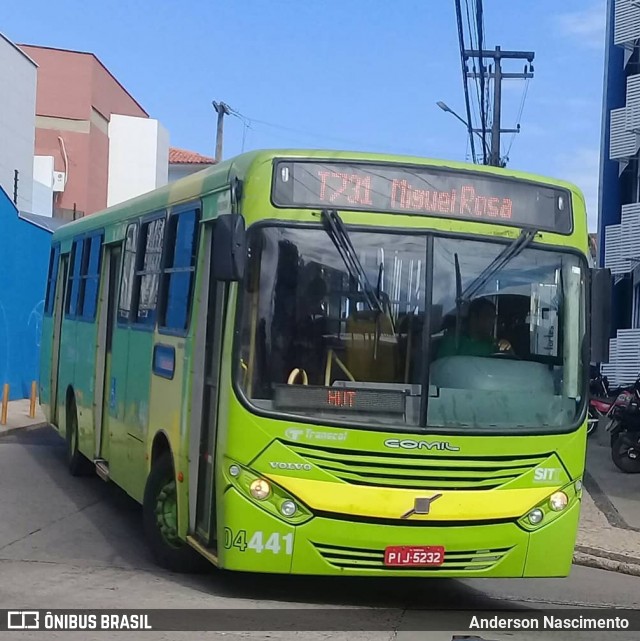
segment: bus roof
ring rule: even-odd
[[[192,200],[221,188],[228,183],[230,175],[243,179],[255,166],[270,162],[274,158],[300,158],[349,161],[371,161],[389,164],[437,166],[447,168],[491,174],[543,183],[567,189],[584,200],[581,191],[573,184],[545,176],[510,169],[449,160],[402,155],[365,152],[312,149],[272,149],[252,151],[239,155],[159,188],[64,225],[54,232],[54,241],[63,240],[72,236],[126,221],[135,212],[139,214],[149,213]]]

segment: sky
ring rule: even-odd
[[[171,145],[214,156],[216,115],[211,101],[225,101],[238,115],[225,118],[223,158],[258,148],[301,147],[387,152],[457,160],[471,159],[465,125],[435,105],[440,100],[466,118],[454,0],[314,0],[104,0],[95,3],[84,0],[24,0],[4,5],[1,31],[14,42],[93,52],[153,118],[157,118],[169,132]],[[534,78],[504,81],[502,127],[522,126],[519,135],[502,134],[502,154],[508,153],[508,167],[574,181],[585,193],[591,230],[596,230],[604,54],[605,0],[484,0],[485,47],[534,51]],[[522,72],[524,61],[504,61],[503,71]]]

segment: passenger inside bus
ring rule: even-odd
[[[436,358],[440,358],[457,355],[474,356],[489,356],[500,351],[507,351],[511,349],[511,345],[506,340],[497,341],[494,337],[494,329],[496,324],[497,314],[494,304],[486,298],[477,298],[470,303],[466,323],[463,324],[457,341],[455,323],[449,326],[439,346]]]
[[[325,352],[324,337],[328,332],[328,319],[323,305],[327,294],[327,286],[325,282],[319,275],[311,280],[300,298],[300,308],[296,325],[295,358],[298,363],[303,363],[305,371],[309,377],[309,384],[322,384],[326,356]]]

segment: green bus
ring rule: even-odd
[[[71,474],[94,474],[113,482],[141,504],[146,537],[159,564],[178,572],[214,565],[227,570],[318,575],[478,577],[561,577],[569,574],[578,526],[585,457],[589,364],[606,361],[611,275],[589,267],[587,217],[582,193],[571,184],[506,169],[413,157],[336,151],[278,150],[246,153],[141,196],[60,227],[53,235],[41,348],[40,400],[49,421],[66,440]]]

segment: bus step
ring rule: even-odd
[[[109,466],[107,461],[103,459],[97,459],[94,461],[97,475],[104,481],[107,482],[109,479]]]

